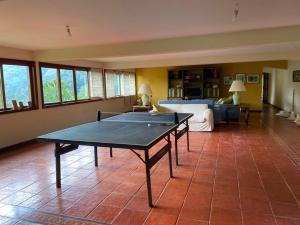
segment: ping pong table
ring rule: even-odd
[[[178,139],[186,133],[188,143],[188,120],[194,114],[184,113],[157,113],[153,114],[149,113],[133,112],[121,114],[107,118],[102,119],[100,110],[97,114],[97,121],[80,125],[50,133],[37,137],[38,141],[55,143],[56,180],[56,187],[61,188],[61,164],[60,156],[74,150],[78,149],[79,145],[94,146],[95,166],[98,166],[97,147],[105,147],[114,148],[129,149],[145,164],[147,189],[148,195],[148,205],[153,208],[150,173],[150,170],[162,157],[168,153],[169,159],[169,163],[170,177],[173,177],[172,170],[171,145],[171,140],[170,135],[173,134],[175,138],[176,154],[177,163],[178,159],[177,143]],[[166,142],[157,152],[150,157],[149,151],[154,145],[163,140]],[[182,130],[178,131],[179,124],[185,126]],[[144,151],[144,157],[139,154],[138,151]]]

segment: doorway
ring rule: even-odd
[[[268,104],[269,102],[269,78],[270,74],[268,73],[263,73],[263,102],[264,104]]]

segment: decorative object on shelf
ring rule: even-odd
[[[233,81],[233,80],[232,76],[224,76],[224,85],[231,85]]]
[[[33,105],[31,101],[28,101],[28,107],[31,108],[33,107]]]
[[[300,82],[300,70],[295,70],[297,71],[293,71],[293,82]]]
[[[236,80],[239,80],[243,82],[244,84],[246,80],[245,75],[246,74],[236,74]]]
[[[245,92],[246,90],[246,89],[242,81],[238,80],[234,80],[231,85],[230,90],[229,88],[229,92],[236,92],[233,95],[233,101],[234,105],[239,105],[240,103],[240,97],[239,92]]]
[[[142,99],[143,106],[151,105],[150,104],[150,97],[149,97],[152,93],[152,92],[151,88],[149,84],[142,84],[140,88],[139,89],[138,94],[141,94],[142,95],[141,99]]]
[[[19,108],[16,100],[12,100],[13,111],[14,110],[18,110]]]
[[[219,85],[218,84],[214,84],[213,86],[212,84],[213,93],[214,94],[212,94],[214,98],[218,98],[219,96]]]
[[[259,83],[259,74],[247,74],[247,83],[254,84]]]
[[[24,109],[24,105],[22,101],[20,101],[19,104],[19,108],[20,110]]]

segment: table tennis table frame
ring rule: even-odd
[[[165,155],[168,153],[169,163],[169,168],[170,178],[173,178],[172,163],[171,148],[172,146],[170,136],[172,132],[176,132],[177,126],[165,133],[159,138],[153,142],[151,146],[139,149],[131,148],[127,145],[123,146],[119,144],[94,144],[83,142],[77,141],[73,143],[69,142],[67,143],[55,142],[55,151],[56,173],[56,184],[57,188],[61,188],[61,155],[65,154],[74,150],[78,149],[79,145],[94,146],[94,152],[95,166],[98,167],[98,156],[97,147],[110,147],[110,149],[115,148],[122,148],[131,150],[145,165],[148,202],[149,207],[153,207],[152,194],[150,171],[153,166]],[[149,150],[156,144],[162,140],[166,140],[166,144],[157,151],[154,155],[150,157]],[[142,157],[137,151],[144,151],[144,160]],[[175,117],[176,119],[177,113]],[[101,118],[97,118],[97,120]]]
[[[187,149],[188,153],[190,151],[189,134],[189,125],[188,120],[193,116],[192,113],[190,117],[188,117],[181,122],[179,123],[178,121],[178,125],[180,125],[184,124],[186,126],[181,130],[175,129],[174,132],[171,133],[172,136],[174,136],[175,142],[175,159],[177,167],[179,165],[178,148],[178,140],[185,134],[186,134],[187,142]],[[101,116],[101,113],[98,112],[97,117],[97,121],[99,121]],[[113,157],[113,151],[111,146],[110,149],[110,157]],[[97,155],[97,150],[95,150],[95,155]]]

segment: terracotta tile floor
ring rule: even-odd
[[[159,164],[152,169],[152,177],[153,197],[156,207],[152,209],[148,208],[144,169],[142,162],[130,151],[114,149],[114,158],[110,158],[108,149],[99,149],[99,168],[94,168],[92,148],[84,147],[62,156],[62,189],[55,189],[55,171],[53,145],[39,143],[28,145],[1,156],[0,165],[0,224],[35,224],[27,220],[29,213],[49,213],[66,216],[70,218],[79,218],[111,224],[133,225],[146,224],[169,225],[290,225],[300,224],[300,171],[292,161],[265,124],[260,122],[260,114],[252,113],[249,128],[242,124],[221,125],[212,133],[190,133],[191,151],[187,154],[185,140],[180,140],[180,166],[173,165],[175,178],[169,180],[168,161],[165,157]]]

